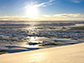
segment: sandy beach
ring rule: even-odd
[[[84,43],[78,43],[80,44],[69,45],[58,47],[48,48],[36,50],[23,52],[15,53],[6,54],[0,55],[0,63],[84,63]]]

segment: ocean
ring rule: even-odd
[[[70,30],[71,27],[78,27],[79,25],[84,23],[84,22],[76,21],[78,22],[72,21],[73,22],[69,21],[0,21],[0,40],[1,42],[5,41],[7,42],[11,42],[10,44],[14,45],[13,44],[14,42],[18,42],[21,43],[25,42],[27,46],[28,43],[28,46],[37,45],[40,47],[49,47],[58,46],[71,44],[75,44],[81,42],[79,39],[82,39],[84,36],[84,30]]]

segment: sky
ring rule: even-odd
[[[13,21],[11,20],[20,21],[56,21],[60,20],[58,21],[63,20],[84,20],[84,0],[0,0],[0,20],[9,20]]]

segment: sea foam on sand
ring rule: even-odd
[[[58,47],[48,48],[42,49],[31,51],[21,52],[17,53],[13,53],[0,55],[0,63],[84,63],[84,43],[80,43],[80,44],[69,45]]]

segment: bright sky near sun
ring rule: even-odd
[[[21,20],[28,20],[26,21],[30,20],[43,21],[49,21],[53,20],[51,21],[60,20],[84,20],[84,0],[0,0],[0,20],[18,20],[16,21]]]

